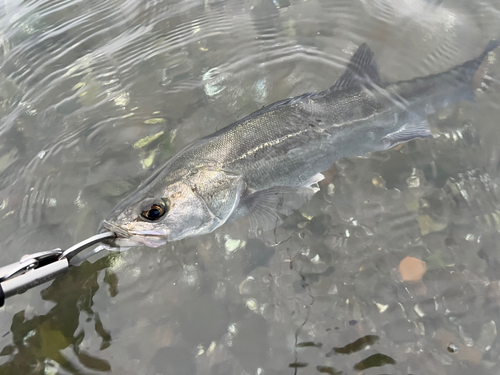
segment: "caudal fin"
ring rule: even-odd
[[[482,54],[475,59],[466,62],[459,66],[455,68],[462,73],[467,78],[471,85],[472,90],[475,90],[480,87],[484,79],[485,72],[484,69],[480,69],[483,62],[487,56],[489,52],[500,46],[500,41],[496,40],[491,40],[486,47]]]
[[[479,66],[482,62],[486,58],[487,54],[499,46],[500,46],[500,41],[496,40],[491,40],[488,44],[483,52],[477,59],[476,59],[472,61],[477,61],[478,65]]]

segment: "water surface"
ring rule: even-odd
[[[338,162],[328,173],[319,193],[275,231],[250,237],[243,223],[228,225],[211,234],[174,243],[158,249],[136,248],[125,253],[99,254],[53,282],[8,300],[0,319],[0,374],[214,374],[498,374],[500,348],[497,326],[500,322],[500,192],[499,155],[500,51],[489,55],[489,79],[475,103],[463,103],[440,111],[430,119],[436,138],[415,141],[396,149]],[[331,86],[359,44],[366,42],[374,51],[384,80],[395,81],[439,72],[478,55],[490,40],[500,37],[500,6],[494,1],[317,0],[141,1],[4,1],[0,6],[0,217],[1,265],[13,262],[25,254],[70,245],[92,235],[111,208],[185,145],[277,100]],[[411,279],[405,272],[421,266],[427,271]]]

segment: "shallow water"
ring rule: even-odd
[[[0,319],[0,374],[10,374],[280,374],[498,374],[500,348],[497,327],[500,323],[500,192],[498,115],[500,111],[500,51],[490,54],[488,84],[473,103],[464,103],[442,110],[430,119],[436,139],[421,140],[365,158],[342,160],[328,172],[320,193],[276,230],[252,238],[241,223],[230,224],[211,234],[174,243],[159,249],[137,248],[124,253],[100,254],[52,282],[7,300]],[[94,234],[100,221],[114,205],[177,151],[190,142],[279,99],[331,86],[358,45],[365,42],[374,50],[383,78],[393,81],[439,72],[478,55],[490,39],[500,37],[500,7],[497,2],[380,0],[372,1],[281,0],[269,1],[42,1],[4,1],[0,6],[0,117],[0,265],[8,264],[29,253],[70,245]],[[407,282],[406,271],[424,265],[427,272]]]

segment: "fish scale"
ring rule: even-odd
[[[118,235],[112,244],[116,246],[132,246],[140,244],[158,246],[166,242],[211,232],[225,223],[249,214],[254,231],[268,229],[305,202],[318,190],[314,185],[323,178],[322,172],[339,159],[390,148],[400,143],[419,138],[432,137],[426,117],[428,113],[454,102],[473,99],[473,91],[477,85],[474,76],[489,52],[498,46],[498,42],[492,41],[478,58],[466,62],[442,73],[389,84],[381,83],[373,53],[366,44],[361,45],[353,56],[344,73],[333,86],[322,92],[304,94],[274,103],[212,134],[192,143],[172,158],[139,188],[117,206],[103,223],[101,231],[110,230],[121,233],[126,232],[128,236]],[[150,220],[147,212],[160,206],[164,208],[160,217]]]

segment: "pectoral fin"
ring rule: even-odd
[[[319,173],[305,181],[303,187],[275,187],[254,193],[245,197],[241,197],[240,206],[247,211],[249,219],[251,231],[256,232],[259,230],[266,231],[274,228],[280,225],[285,217],[290,215],[305,203],[310,200],[315,193],[319,191],[319,187],[315,185],[325,177]]]
[[[387,148],[393,147],[401,143],[407,142],[417,138],[423,138],[434,137],[430,129],[429,124],[427,120],[422,120],[415,123],[408,123],[398,130],[385,136],[384,139],[387,143]]]

